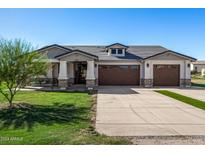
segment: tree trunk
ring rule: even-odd
[[[13,108],[13,96],[11,96],[11,98],[9,100],[9,107],[10,109]]]
[[[11,109],[13,106],[12,102],[9,101],[9,108]]]

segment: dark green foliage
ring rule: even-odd
[[[34,52],[32,45],[24,41],[18,40],[6,40],[2,39],[1,41],[0,39],[0,91],[8,101],[10,104],[10,106],[12,106],[12,102],[15,95],[21,87],[27,84],[31,78],[33,78],[37,76],[45,74],[47,70],[47,65],[45,61],[43,61],[44,57],[37,52]]]

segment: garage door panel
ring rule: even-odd
[[[180,65],[154,65],[154,71],[153,69],[154,75],[154,86],[179,86],[180,70]]]
[[[139,76],[140,71],[139,71],[140,69],[138,65],[99,65],[98,75],[99,79],[99,85],[139,85],[140,75]]]

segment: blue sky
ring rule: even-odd
[[[56,43],[62,45],[70,44],[85,45],[106,45],[117,42],[127,45],[161,45],[169,49],[189,55],[199,59],[205,59],[205,9],[0,9],[0,37],[9,38],[22,38],[32,43],[36,47],[40,47]]]

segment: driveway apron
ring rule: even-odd
[[[162,136],[185,135],[205,135],[205,111],[176,100],[160,94],[153,91],[154,90],[134,87],[124,86],[103,86],[99,88],[97,98],[97,110],[96,125],[96,129],[99,133],[104,134],[110,136]]]

